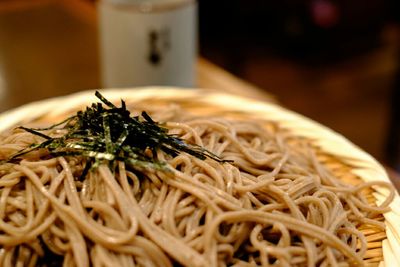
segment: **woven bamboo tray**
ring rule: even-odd
[[[181,89],[165,87],[148,87],[146,88],[118,89],[101,90],[102,94],[111,101],[117,101],[122,98],[129,104],[143,101],[161,105],[175,103],[180,105],[194,113],[204,115],[227,114],[249,118],[265,119],[279,124],[282,128],[290,130],[293,134],[313,140],[313,143],[320,153],[320,159],[337,175],[342,179],[354,184],[375,180],[390,182],[385,170],[375,159],[340,135],[334,132],[328,128],[300,115],[283,108],[277,105],[226,94],[213,93],[192,89]],[[94,91],[86,91],[75,94],[31,103],[10,111],[0,114],[0,132],[15,125],[23,124],[35,120],[53,121],[97,100],[94,95]],[[394,255],[400,255],[400,199],[397,193],[391,205],[391,211],[384,214],[381,219],[385,221],[387,231],[381,231],[374,228],[368,228],[362,229],[368,241],[368,249],[364,259],[365,266],[400,266],[400,258]],[[381,188],[367,192],[368,199],[378,205],[388,196],[388,190]]]

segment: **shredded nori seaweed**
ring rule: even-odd
[[[61,122],[46,128],[34,128],[18,127],[24,130],[45,139],[41,144],[33,144],[27,148],[20,151],[11,157],[7,162],[13,162],[25,154],[38,149],[47,149],[52,156],[82,156],[87,160],[82,176],[83,178],[90,169],[106,161],[110,167],[116,166],[116,161],[122,161],[136,169],[150,168],[160,170],[165,170],[165,163],[156,159],[158,149],[173,157],[184,151],[202,160],[209,158],[222,163],[226,161],[202,147],[193,144],[189,144],[177,136],[168,134],[168,129],[156,122],[144,111],[138,116],[131,116],[130,112],[126,107],[126,103],[121,99],[121,106],[117,107],[97,91],[95,95],[101,102],[95,103],[83,110]],[[42,132],[53,129],[62,129],[67,131],[62,137],[51,137]]]

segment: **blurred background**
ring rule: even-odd
[[[254,0],[199,0],[199,52],[201,56],[239,77],[274,95],[281,104],[337,131],[383,162],[400,170],[400,23],[400,6],[398,0],[288,0],[276,1]],[[43,98],[75,92],[84,89],[101,87],[100,78],[96,7],[97,1],[91,0],[0,0],[0,112],[19,105]]]

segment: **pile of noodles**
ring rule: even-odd
[[[172,158],[159,151],[157,158],[167,162],[170,171],[136,171],[120,163],[114,171],[104,164],[89,172],[84,180],[79,179],[86,161],[79,157],[50,158],[44,149],[25,155],[23,160],[13,164],[9,163],[0,165],[0,266],[226,266],[361,266],[368,246],[362,230],[366,224],[374,228],[384,228],[382,213],[387,211],[394,192],[390,184],[379,182],[362,183],[351,185],[338,178],[321,159],[321,152],[308,140],[296,137],[272,123],[261,123],[240,119],[194,117],[174,108],[166,110],[162,109],[151,112],[152,117],[165,123],[171,134],[176,134],[188,142],[202,146],[232,163],[219,163],[211,159],[201,160],[184,153]],[[22,130],[14,129],[2,134],[0,142],[0,158],[4,159],[35,142],[41,142],[40,138]],[[371,203],[365,192],[375,186],[388,187],[391,193],[387,200],[379,207]]]

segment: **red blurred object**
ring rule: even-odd
[[[338,7],[333,2],[326,0],[316,0],[312,2],[311,7],[311,13],[312,19],[316,25],[320,26],[322,28],[330,28],[338,24],[340,17],[340,12]]]

